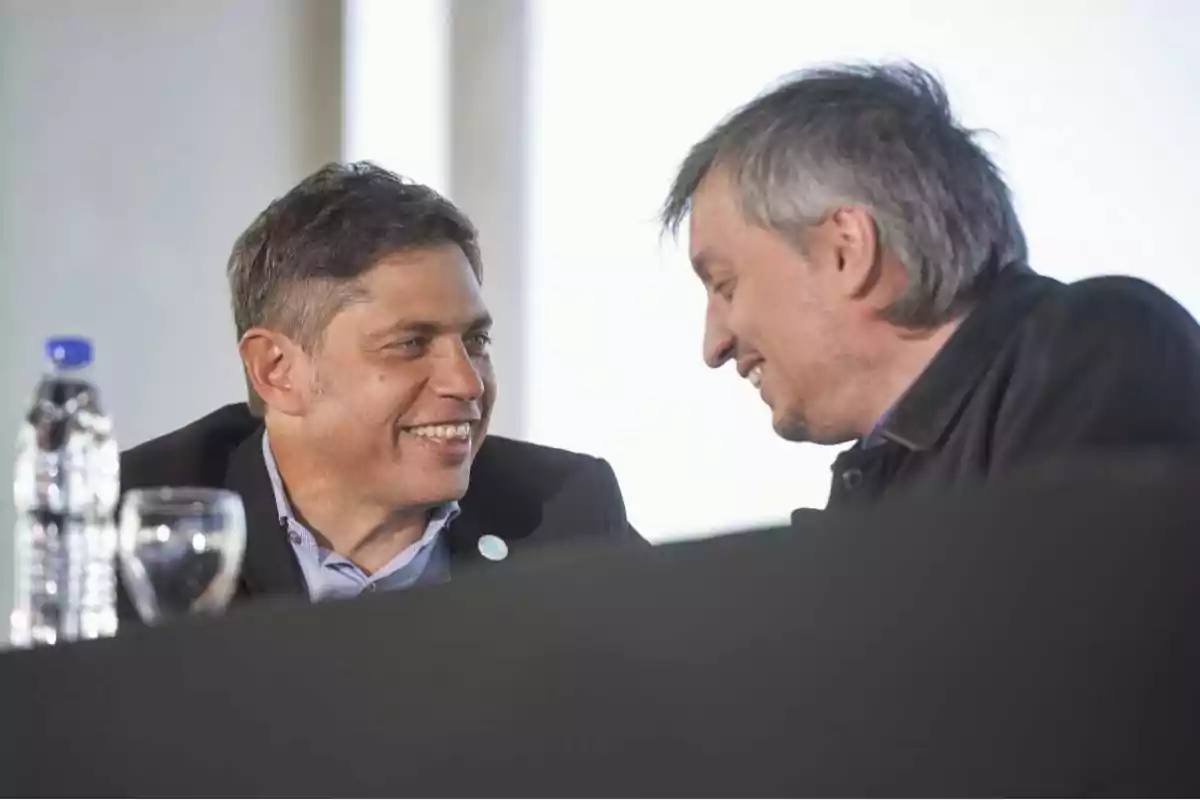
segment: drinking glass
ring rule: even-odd
[[[132,490],[125,494],[120,514],[118,547],[121,570],[132,601],[143,620],[153,624],[190,614],[213,614],[222,612],[228,605],[235,591],[244,553],[246,536],[244,510],[239,496],[233,492],[219,489],[160,487]]]

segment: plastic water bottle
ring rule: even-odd
[[[10,643],[18,648],[111,636],[117,629],[115,560],[117,535],[113,517],[119,494],[119,452],[110,420],[101,410],[97,389],[87,377],[93,351],[89,340],[78,337],[58,337],[46,341],[47,371],[38,385],[19,434],[14,482],[14,498],[17,515],[15,537],[15,595],[10,628]]]

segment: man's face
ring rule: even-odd
[[[461,250],[454,245],[400,252],[385,258],[359,280],[363,296],[334,315],[306,365],[308,397],[301,425],[305,445],[333,483],[345,487],[364,500],[388,509],[437,504],[461,497],[466,491],[472,462],[485,436],[495,393],[494,375],[488,352],[490,321],[477,280]]]
[[[847,403],[855,362],[846,337],[850,308],[829,247],[822,240],[829,232],[814,229],[808,258],[776,232],[749,223],[742,214],[734,187],[720,172],[710,173],[692,197],[690,220],[690,249],[694,267],[708,294],[703,357],[713,369],[733,359],[740,374],[754,384],[771,410],[775,432],[788,440],[835,444],[856,436]]]

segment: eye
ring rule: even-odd
[[[400,352],[406,355],[418,355],[424,351],[428,345],[428,339],[424,337],[410,337],[390,343],[387,349]]]
[[[482,355],[486,354],[490,346],[492,340],[491,333],[480,331],[468,335],[464,340],[470,353],[477,355]]]
[[[722,280],[714,285],[713,290],[720,296],[727,301],[731,301],[736,287],[736,280],[731,278]]]

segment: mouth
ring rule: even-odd
[[[470,440],[475,422],[469,421],[435,423],[413,426],[402,428],[402,432],[418,438],[434,441],[439,440],[450,442],[461,442]]]
[[[755,389],[761,389],[762,373],[762,366],[761,363],[751,368],[745,377]]]
[[[401,428],[401,437],[409,440],[419,449],[430,454],[444,466],[457,469],[462,467],[470,458],[474,448],[477,428],[480,424],[478,420],[460,420],[429,423]]]
[[[748,358],[746,359],[739,359],[737,363],[737,370],[740,376],[749,381],[754,388],[761,389],[763,360],[756,358]]]

